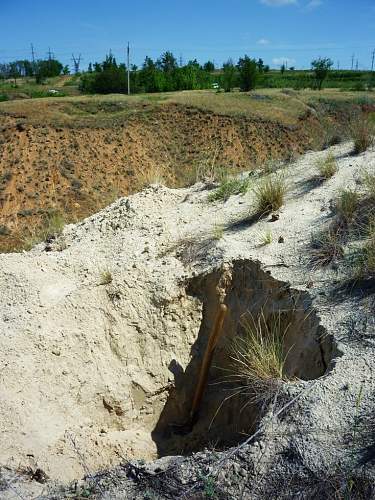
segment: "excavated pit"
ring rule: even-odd
[[[216,271],[193,278],[187,288],[188,294],[196,298],[203,304],[202,319],[198,337],[191,350],[191,360],[184,371],[176,360],[171,360],[169,368],[174,375],[175,382],[152,434],[159,456],[188,454],[208,446],[220,448],[238,443],[256,427],[260,414],[259,404],[249,403],[249,395],[236,394],[236,385],[226,381],[225,375],[233,364],[229,347],[235,337],[244,335],[243,320],[250,316],[255,317],[263,313],[266,322],[273,321],[275,317],[280,318],[283,323],[288,325],[283,342],[286,358],[284,373],[288,379],[310,380],[319,378],[327,372],[335,353],[334,340],[321,325],[308,293],[290,288],[288,283],[278,281],[262,270],[259,263],[246,260],[241,260]],[[228,309],[220,339],[215,350],[207,384],[199,410],[192,421],[190,417],[191,407],[206,346],[220,303],[224,303]]]

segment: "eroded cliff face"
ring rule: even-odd
[[[168,104],[157,107],[151,105],[135,106],[127,115],[118,117],[110,106],[108,116],[102,112],[95,123],[89,113],[90,103],[85,107],[82,103],[76,108],[56,104],[55,108],[69,121],[56,125],[50,116],[54,109],[43,109],[33,118],[29,116],[0,116],[0,251],[10,251],[24,248],[50,215],[57,212],[69,222],[76,221],[96,212],[120,196],[139,191],[150,182],[161,182],[171,187],[187,186],[208,175],[209,166],[225,167],[234,173],[254,168],[268,159],[289,158],[312,147],[308,132],[313,128],[319,129],[317,121],[310,118],[291,125],[254,118],[226,116],[182,105]]]

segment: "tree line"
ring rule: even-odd
[[[146,93],[188,90],[196,90],[217,87],[229,92],[234,88],[239,88],[244,91],[252,90],[257,86],[267,86],[267,75],[270,71],[269,66],[264,64],[262,59],[251,58],[247,55],[240,57],[236,64],[231,58],[225,62],[221,68],[215,68],[213,61],[208,61],[201,66],[196,59],[188,61],[186,65],[179,63],[171,51],[165,51],[158,59],[154,60],[147,56],[140,68],[134,65],[130,68],[130,83],[131,93]],[[127,66],[122,63],[118,64],[115,57],[110,53],[103,62],[90,63],[87,71],[81,74],[79,86],[82,93],[128,93],[128,87]],[[42,83],[47,78],[69,73],[69,68],[56,59],[50,58],[46,60],[38,60],[34,62],[27,60],[20,60],[0,65],[0,78],[14,79],[15,84],[18,77],[35,77],[37,83]],[[329,58],[320,58],[312,61],[311,66],[314,73],[314,81],[309,84],[312,88],[321,89],[334,63]],[[285,73],[286,69],[284,64],[281,68],[281,74]]]
[[[145,93],[187,90],[196,90],[209,88],[216,84],[228,92],[237,86],[246,91],[255,88],[259,76],[263,73],[269,71],[269,67],[265,65],[261,59],[257,61],[246,55],[235,64],[230,58],[219,72],[215,72],[215,66],[212,61],[208,61],[201,66],[195,58],[184,65],[179,64],[173,53],[166,51],[155,61],[147,56],[139,69],[136,65],[131,66],[130,83],[132,93]],[[117,64],[115,57],[110,53],[102,63],[89,64],[88,72],[81,76],[80,88],[83,92],[92,93],[100,93],[127,92],[127,69],[125,64]]]
[[[56,59],[50,58],[51,59],[44,60],[30,61],[25,59],[23,60],[18,60],[7,63],[0,63],[0,79],[13,79],[16,85],[17,79],[23,77],[35,77],[37,83],[42,83],[47,78],[58,76],[62,74],[69,74],[69,67],[64,65]]]

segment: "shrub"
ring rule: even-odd
[[[354,143],[354,147],[353,151],[355,154],[359,154],[365,151],[374,144],[374,129],[371,123],[368,118],[363,116],[352,121],[350,125],[350,134],[352,139]]]
[[[243,325],[245,333],[243,337],[237,337],[233,342],[230,356],[232,361],[231,371],[235,380],[240,381],[244,386],[246,393],[251,393],[254,400],[258,401],[269,397],[282,380],[287,380],[284,371],[284,366],[288,355],[284,353],[284,338],[289,328],[290,324],[285,324],[280,313],[271,315],[271,317],[266,318],[263,309],[256,318],[252,317],[244,321]]]
[[[254,189],[254,193],[256,198],[257,204],[256,210],[258,214],[264,215],[276,210],[280,209],[283,204],[287,188],[284,177],[280,175],[273,175],[260,182]]]
[[[334,176],[338,169],[336,160],[333,154],[329,153],[326,157],[321,159],[317,161],[316,166],[322,179],[328,179]]]
[[[221,200],[222,201],[226,201],[233,195],[240,194],[244,194],[247,192],[249,185],[249,179],[230,179],[226,178],[222,180],[222,181],[219,187],[212,193],[208,196],[208,200],[212,202]]]

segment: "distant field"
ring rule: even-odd
[[[375,104],[375,93],[369,92],[345,92],[334,89],[325,89],[321,91],[306,90],[296,91],[289,89],[260,89],[246,93],[235,91],[228,93],[204,90],[148,94],[139,94],[131,96],[120,94],[85,96],[79,95],[75,96],[53,97],[46,99],[17,99],[0,104],[0,113],[9,113],[15,117],[20,116],[35,124],[42,123],[60,124],[68,126],[111,126],[127,118],[131,115],[147,115],[151,110],[163,105],[172,103],[189,106],[219,114],[231,116],[256,117],[285,124],[295,124],[301,115],[312,105],[327,102],[338,106],[368,103]]]

